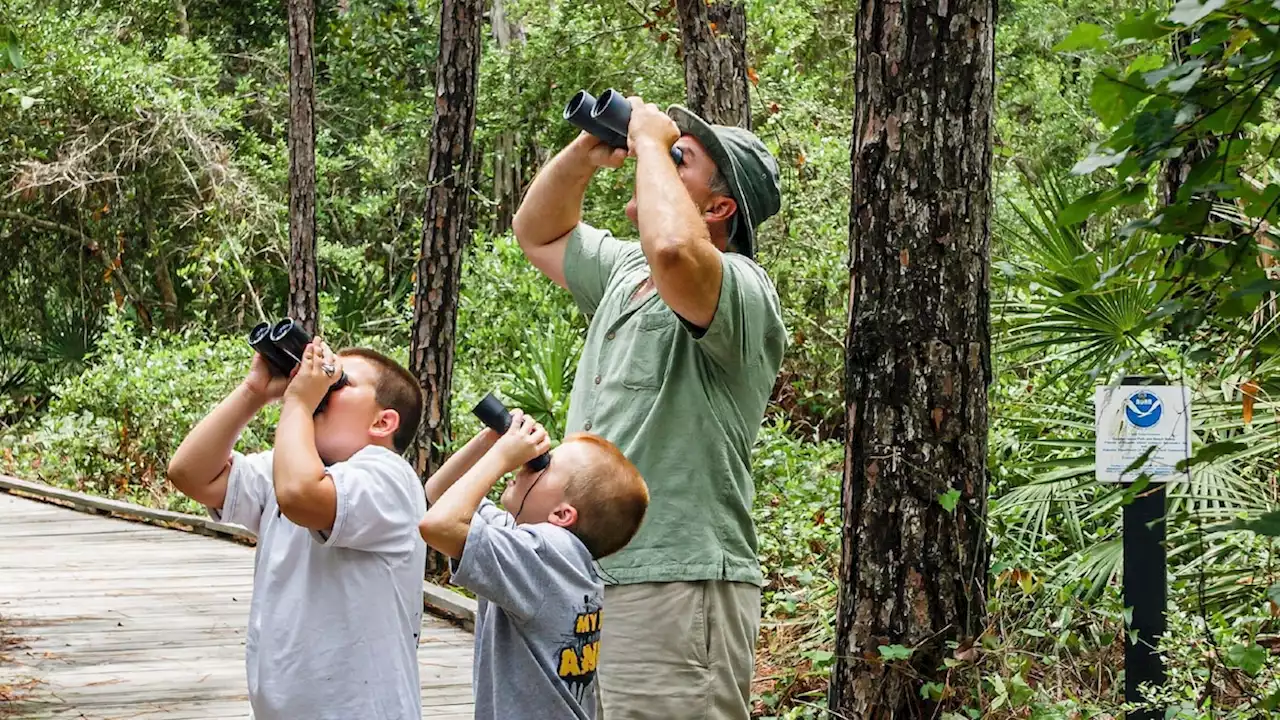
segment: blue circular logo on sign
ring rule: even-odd
[[[1157,424],[1162,416],[1163,410],[1161,401],[1157,396],[1146,390],[1140,390],[1129,397],[1125,404],[1125,415],[1129,422],[1140,428],[1148,428]]]

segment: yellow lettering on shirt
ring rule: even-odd
[[[571,648],[564,648],[561,653],[558,675],[562,678],[576,677],[582,674],[576,652]]]
[[[599,611],[591,613],[583,613],[577,615],[575,625],[575,634],[586,634],[599,631]]]

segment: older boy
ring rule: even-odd
[[[390,359],[371,350],[353,349],[335,355],[318,339],[309,345],[293,379],[272,376],[263,358],[255,355],[247,379],[190,432],[169,464],[169,478],[179,490],[208,507],[214,518],[248,527],[258,539],[246,650],[249,697],[255,720],[365,720],[420,720],[421,704],[416,652],[422,612],[421,585],[426,549],[414,527],[426,509],[422,486],[411,466],[400,455],[414,437],[421,413],[421,392],[414,377]],[[246,456],[232,449],[250,419],[269,402],[282,398],[283,402],[273,450]],[[333,392],[323,412],[315,413],[320,401],[345,370],[350,384]]]
[[[419,527],[429,545],[453,558],[453,581],[480,596],[475,635],[474,688],[477,720],[588,720],[596,717],[596,676],[604,586],[592,563],[623,548],[639,528],[648,505],[647,486],[636,469],[610,442],[588,434],[571,435],[552,453],[549,465],[537,472],[522,466],[551,447],[545,428],[516,409],[508,432],[500,437],[490,429],[476,436],[429,480],[425,489],[431,505]],[[500,477],[519,467],[519,471],[500,497],[506,512],[484,498]]]

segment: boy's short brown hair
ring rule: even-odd
[[[423,394],[416,377],[390,357],[369,348],[356,347],[341,350],[337,355],[361,357],[379,369],[379,376],[375,390],[376,401],[382,408],[396,410],[400,419],[399,425],[393,437],[393,443],[397,453],[404,453],[412,444],[421,422],[423,403]]]
[[[581,443],[592,449],[593,461],[573,471],[566,488],[566,498],[577,510],[577,521],[570,529],[585,545],[594,560],[604,558],[622,549],[638,531],[648,506],[649,496],[646,483],[637,469],[614,444],[597,435],[586,433],[574,433],[565,438],[562,444]]]

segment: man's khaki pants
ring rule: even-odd
[[[601,695],[601,717],[610,720],[748,720],[749,700],[761,608],[760,589],[750,584],[721,581],[650,583],[607,586],[601,624],[600,658],[597,673]]]

